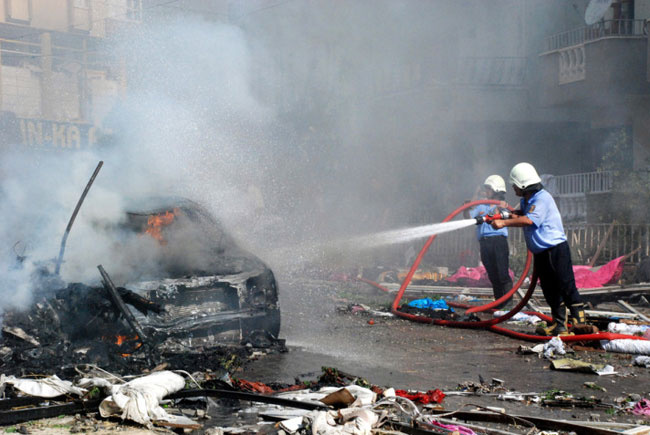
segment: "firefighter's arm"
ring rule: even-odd
[[[491,225],[495,229],[500,229],[506,227],[524,227],[529,226],[534,224],[532,220],[526,216],[519,216],[515,215],[511,218],[506,220],[500,219],[492,221]]]

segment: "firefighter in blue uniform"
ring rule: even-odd
[[[584,305],[576,288],[570,252],[559,211],[551,194],[543,188],[540,177],[534,167],[528,163],[520,163],[511,168],[510,181],[517,196],[521,197],[520,208],[511,219],[492,221],[493,229],[502,229],[506,227],[523,227],[524,235],[528,249],[534,254],[534,265],[537,271],[545,299],[550,307],[553,320],[550,325],[538,328],[537,332],[542,335],[567,335],[567,307],[573,324],[585,323]]]
[[[480,248],[480,257],[492,285],[495,301],[508,292],[512,287],[512,280],[509,273],[509,261],[508,232],[507,228],[495,229],[488,223],[483,223],[477,227],[477,237]],[[485,181],[483,187],[484,198],[486,199],[502,201],[502,206],[506,206],[505,202],[506,186],[502,177],[498,175],[491,175]],[[468,215],[473,218],[488,215],[499,206],[488,204],[481,204],[471,209]],[[504,308],[510,305],[505,301],[498,308]]]

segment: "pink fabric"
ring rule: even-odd
[[[573,267],[575,278],[577,288],[597,288],[612,283],[616,283],[619,279],[623,271],[624,257],[622,256],[609,262],[595,270],[586,266],[575,266]]]
[[[650,416],[650,400],[644,398],[637,402],[632,412],[634,415],[643,416]]]
[[[577,288],[596,288],[616,282],[621,276],[625,257],[621,256],[596,269],[583,265],[573,266],[576,284]],[[492,287],[484,266],[481,266],[473,268],[468,268],[462,265],[456,273],[446,279],[449,282],[475,287]],[[514,282],[514,274],[510,269],[509,273]]]
[[[471,429],[463,426],[450,424],[444,424],[435,420],[430,420],[430,424],[434,426],[449,430],[449,431],[456,432],[462,435],[476,435],[476,433]]]
[[[474,268],[466,268],[465,266],[461,266],[455,274],[445,279],[449,282],[475,287],[493,287],[489,280],[485,267],[482,265]],[[509,269],[510,278],[514,280],[514,273]]]

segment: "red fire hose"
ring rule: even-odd
[[[391,310],[394,314],[404,317],[405,316],[427,318],[423,316],[416,316],[400,312],[397,309],[405,291],[408,286],[422,259],[437,236],[432,234],[426,242],[419,253],[401,285],[392,305]],[[483,306],[473,307],[468,309],[468,313],[485,311],[499,305],[504,302],[510,299],[514,293],[518,290],[528,273],[532,260],[532,255],[528,250],[524,269],[520,277],[513,287],[504,295],[500,298]],[[501,201],[493,200],[479,200],[466,203],[459,207],[447,216],[442,222],[448,222],[465,209],[484,204],[491,204],[498,205]],[[512,315],[516,314],[519,311],[515,311]],[[416,321],[420,320],[410,319]]]
[[[433,234],[425,243],[402,283],[391,306],[391,312],[397,316],[413,321],[453,327],[468,328],[484,328],[500,334],[531,341],[546,341],[552,338],[514,331],[495,325],[509,319],[516,314],[525,306],[535,290],[538,278],[536,271],[533,267],[531,282],[527,292],[517,305],[504,315],[496,318],[480,321],[456,321],[432,318],[406,313],[398,310],[399,303],[422,259],[437,236]],[[522,284],[528,273],[532,260],[532,253],[528,251],[524,269],[519,279],[509,291],[499,299],[484,305],[473,307],[463,304],[450,303],[449,305],[461,308],[467,308],[466,313],[481,312],[491,309],[510,299]],[[581,341],[627,339],[633,339],[646,340],[642,337],[605,332],[600,333],[569,336],[561,336],[562,341]],[[464,204],[452,212],[442,222],[449,221],[465,209],[482,204],[499,204],[501,201],[491,200],[479,200]],[[390,291],[379,284],[362,278],[358,279],[385,291]],[[527,312],[528,314],[535,315],[544,320],[551,322],[551,318],[540,313],[534,312]]]

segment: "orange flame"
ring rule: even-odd
[[[162,232],[163,228],[169,225],[174,221],[175,217],[179,211],[176,207],[173,211],[167,211],[167,212],[149,216],[147,222],[147,227],[144,232],[160,242],[162,245],[166,245],[167,243],[163,236]]]
[[[103,339],[107,341],[111,341],[115,344],[120,347],[124,344],[129,342],[133,342],[140,339],[138,335],[131,336],[121,335],[117,335],[110,337],[103,337]],[[133,351],[137,350],[142,346],[142,342],[134,343]],[[131,355],[130,353],[121,353],[120,355],[123,357],[127,357]]]

